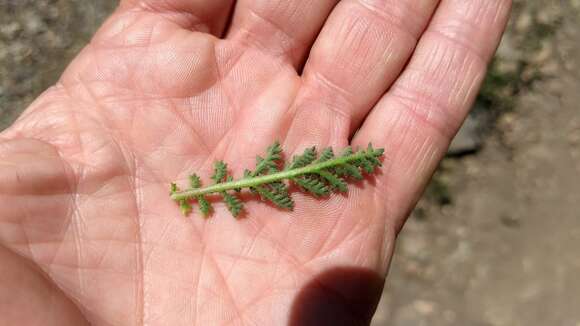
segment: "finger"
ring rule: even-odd
[[[232,24],[227,36],[234,41],[259,50],[288,62],[297,67],[301,65],[315,38],[328,15],[338,0],[239,0],[235,8]]]
[[[428,22],[439,0],[404,1],[392,0],[385,1],[365,0],[342,1],[335,9],[329,18],[313,47],[303,74],[304,88],[297,101],[297,110],[289,141],[297,141],[312,130],[321,130],[313,126],[327,125],[331,121],[334,126],[341,125],[340,136],[346,140],[357,127],[367,113],[391,84],[406,63],[416,45],[417,41]]]
[[[371,142],[386,149],[386,169],[378,191],[382,191],[389,211],[397,215],[397,223],[402,223],[417,199],[465,117],[475,98],[486,71],[486,67],[498,44],[508,18],[511,6],[511,0],[443,0],[429,26],[421,39],[415,52],[405,71],[368,117],[353,141],[354,144],[363,145]]]
[[[188,29],[197,31],[210,33],[221,37],[231,13],[231,9],[235,0],[122,0],[120,7],[121,11],[133,11],[151,13],[161,15]]]

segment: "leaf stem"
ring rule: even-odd
[[[197,196],[222,192],[237,189],[249,188],[278,181],[296,178],[296,177],[308,174],[315,174],[326,169],[330,168],[362,159],[376,156],[373,152],[360,151],[351,155],[331,159],[323,162],[310,165],[300,168],[278,172],[272,174],[242,179],[234,181],[217,184],[203,188],[190,189],[185,191],[177,192],[171,195],[171,198],[176,201],[195,198]]]

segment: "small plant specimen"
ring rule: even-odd
[[[376,168],[381,166],[380,159],[384,154],[384,149],[374,149],[371,144],[365,149],[355,151],[350,147],[345,148],[340,155],[336,156],[332,148],[325,148],[319,156],[315,147],[308,148],[300,155],[295,156],[285,167],[281,168],[282,150],[280,143],[276,142],[268,148],[264,157],[257,156],[257,163],[254,171],[246,170],[242,179],[236,180],[229,174],[226,163],[219,161],[215,163],[212,179],[214,184],[203,188],[200,177],[195,174],[190,176],[190,188],[182,191],[174,182],[171,186],[171,198],[178,202],[184,215],[188,215],[192,210],[192,202],[197,201],[200,211],[204,216],[208,216],[212,210],[211,202],[207,199],[209,195],[217,195],[222,197],[228,209],[235,218],[243,211],[243,203],[236,194],[246,189],[260,196],[262,200],[270,202],[281,209],[292,210],[294,206],[294,202],[290,196],[288,184],[293,183],[297,185],[304,191],[318,197],[328,196],[333,192],[347,192],[347,185],[346,180],[350,178],[358,180],[363,180],[363,173],[373,174]]]

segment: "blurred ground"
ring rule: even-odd
[[[84,45],[95,30],[114,7],[117,2],[113,0],[0,0],[0,130],[8,126],[31,101],[41,92],[56,81],[63,70],[71,59]]]
[[[446,159],[402,234],[382,301],[373,322],[374,326],[468,325],[481,326],[580,326],[580,4],[580,0],[515,0],[515,14],[473,114],[454,145],[452,157]],[[8,125],[42,90],[55,81],[72,56],[76,53],[115,4],[114,0],[0,0],[0,130]]]

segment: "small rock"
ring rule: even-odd
[[[0,62],[2,62],[7,59],[9,55],[9,50],[8,52],[7,46],[4,45],[3,42],[0,41]]]
[[[418,276],[420,275],[422,271],[421,267],[419,263],[415,261],[410,261],[402,266],[404,266],[404,271],[409,275]]]
[[[504,75],[512,75],[516,73],[518,69],[519,65],[517,61],[515,60],[506,60],[502,58],[504,60],[498,60],[496,64],[496,68],[498,73]]]
[[[568,142],[570,146],[575,147],[579,145],[580,145],[580,129],[578,130],[574,130],[569,134],[568,138]]]
[[[53,31],[52,30],[48,30],[42,35],[42,39],[46,47],[53,48],[63,48],[65,44],[65,42],[62,37]]]
[[[58,6],[49,6],[46,10],[46,18],[48,19],[55,20],[59,18],[61,16],[60,9]]]
[[[409,236],[402,241],[401,247],[402,253],[411,258],[420,260],[426,256],[428,252],[428,245],[424,237],[409,237]]]
[[[14,21],[13,22],[6,24],[1,25],[0,28],[0,34],[1,34],[9,40],[13,40],[22,29],[21,25],[18,22]]]
[[[548,40],[544,40],[541,44],[540,50],[536,52],[531,59],[532,62],[540,65],[545,63],[549,58],[553,57],[553,50],[551,42]]]
[[[451,310],[447,310],[443,312],[443,316],[445,320],[449,323],[453,323],[456,321],[457,317],[457,313]]]
[[[548,61],[539,68],[539,73],[544,76],[556,76],[557,74],[560,70],[560,65],[557,61],[553,60],[549,60],[551,61]],[[557,91],[558,90],[562,89],[562,84],[560,83],[556,83],[559,84],[555,87]]]
[[[499,217],[502,224],[503,225],[509,228],[518,228],[521,226],[521,222],[519,218],[512,215],[503,215]]]
[[[20,63],[21,62],[32,53],[32,49],[28,44],[17,42],[13,42],[15,43],[10,44],[7,51],[9,55],[16,63]]]
[[[408,305],[399,309],[394,315],[392,324],[399,326],[425,326],[429,325],[429,324],[425,317],[418,314],[416,310],[412,305]]]
[[[451,156],[459,156],[474,153],[480,150],[483,144],[482,132],[484,128],[485,120],[482,114],[470,114],[456,136],[451,144],[447,154]]]
[[[531,26],[533,21],[532,17],[530,13],[526,11],[523,11],[519,16],[516,21],[515,26],[515,30],[520,33],[526,32]]]
[[[413,304],[414,308],[419,314],[424,315],[430,315],[434,313],[435,309],[435,303],[434,303],[430,301],[420,300],[415,300]]]
[[[546,6],[542,9],[544,10],[539,11],[536,18],[539,23],[550,26],[551,25],[555,24],[557,21],[561,19],[562,15],[562,11],[561,6],[553,5],[551,6]]]
[[[38,34],[46,30],[47,28],[46,24],[43,21],[40,16],[33,12],[27,12],[24,16],[25,25],[24,28],[28,34],[33,35]]]
[[[504,61],[516,63],[521,59],[521,51],[517,43],[518,43],[514,38],[512,34],[505,34],[502,39],[497,51],[497,57],[502,59],[497,61],[499,63],[506,62]]]

